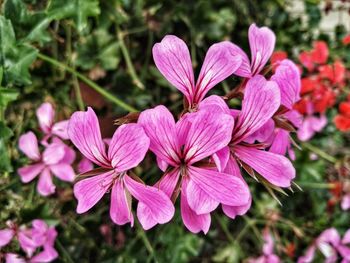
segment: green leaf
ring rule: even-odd
[[[5,171],[9,171],[8,172],[12,170],[10,159],[7,148],[6,144],[6,140],[8,140],[13,134],[12,130],[6,126],[4,122],[0,122],[0,161],[1,159],[0,166],[0,173]]]
[[[100,14],[99,2],[96,0],[51,0],[48,7],[47,12],[49,17],[57,20],[69,18],[73,19],[76,25],[79,32],[81,32],[87,27],[88,23],[88,17],[96,16]]]
[[[36,58],[38,50],[33,47],[22,44],[17,44],[15,34],[12,26],[11,21],[0,15],[0,66],[4,69],[4,73],[3,80],[5,86],[22,85],[27,85],[31,83],[30,77],[29,68]]]
[[[17,90],[5,88],[0,88],[0,107],[6,108],[9,103],[17,99],[19,92]]]
[[[21,0],[6,0],[3,6],[4,16],[12,22],[17,38],[24,42],[28,41],[33,42],[37,42],[41,44],[45,43],[51,40],[50,34],[46,30],[52,20],[46,15],[44,11],[33,11],[29,10],[26,4]]]

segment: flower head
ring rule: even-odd
[[[206,110],[186,114],[176,123],[171,113],[163,106],[158,106],[153,109],[147,110],[141,113],[138,123],[142,125],[150,139],[150,150],[157,156],[159,167],[165,171],[164,177],[156,184],[170,197],[174,200],[181,191],[181,213],[184,224],[190,231],[196,233],[202,230],[205,234],[209,230],[210,224],[210,213],[217,208],[220,203],[233,206],[244,205],[249,202],[249,189],[242,179],[216,170],[206,159],[226,146],[230,140],[234,122],[232,117],[228,114]]]
[[[200,72],[197,80],[195,83],[193,70],[189,51],[184,41],[177,37],[172,35],[166,35],[160,43],[155,44],[152,51],[154,60],[156,65],[159,70],[167,80],[185,95],[190,108],[195,107],[205,96],[207,92],[220,82],[235,72],[241,64],[241,56],[233,54],[235,47],[232,43],[226,41],[215,44],[210,47],[206,55]]]
[[[69,138],[85,157],[100,167],[90,172],[90,177],[77,182],[74,187],[74,194],[78,201],[77,212],[84,213],[93,207],[107,192],[111,191],[110,218],[117,224],[122,225],[130,222],[133,226],[134,220],[131,210],[131,202],[133,197],[139,201],[147,212],[147,215],[143,213],[138,208],[137,215],[143,227],[147,229],[148,223],[150,221],[162,224],[167,222],[173,217],[174,211],[174,206],[168,197],[161,191],[154,187],[147,186],[129,170],[137,166],[143,159],[148,150],[150,142],[143,129],[139,124],[126,124],[119,127],[115,132],[106,151],[106,145],[101,136],[100,129],[97,117],[92,109],[88,108],[87,112],[75,112],[70,119],[68,127]]]
[[[19,142],[19,148],[32,162],[32,164],[19,168],[18,173],[20,176],[23,183],[27,183],[31,181],[40,174],[37,189],[40,194],[44,196],[47,196],[55,192],[55,186],[52,180],[52,173],[61,180],[70,182],[74,180],[75,174],[73,169],[71,166],[75,158],[75,152],[58,138],[54,138],[52,142],[45,147],[44,151],[40,154],[39,147],[37,138],[33,132],[27,132],[20,137]]]

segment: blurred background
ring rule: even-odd
[[[23,225],[38,217],[55,226],[58,232],[56,247],[60,255],[58,262],[242,262],[248,258],[260,256],[263,243],[261,232],[268,227],[273,234],[275,241],[275,252],[285,262],[294,262],[324,229],[334,226],[341,234],[350,227],[350,213],[341,209],[340,203],[345,190],[344,185],[349,180],[350,136],[334,127],[332,120],[338,112],[337,104],[327,110],[329,124],[309,142],[301,146],[303,150],[296,150],[297,183],[303,190],[294,189],[294,193],[288,192],[288,196],[276,192],[281,205],[276,200],[264,187],[248,179],[254,198],[253,206],[246,215],[232,220],[224,216],[219,208],[212,216],[212,227],[207,235],[190,233],[184,228],[179,213],[168,225],[160,225],[145,233],[139,227],[119,226],[112,223],[109,217],[109,198],[105,198],[87,214],[79,215],[75,213],[76,204],[70,184],[58,181],[56,194],[45,199],[35,192],[35,183],[22,184],[16,170],[28,161],[17,149],[18,137],[28,130],[38,130],[35,110],[44,100],[55,104],[57,119],[66,119],[75,111],[91,105],[98,114],[104,137],[111,137],[115,129],[112,121],[128,113],[122,102],[141,110],[160,104],[168,105],[171,111],[179,113],[182,106],[182,95],[164,79],[155,66],[152,57],[152,46],[167,34],[173,34],[183,39],[189,46],[195,71],[199,71],[207,49],[214,43],[229,39],[249,53],[247,33],[250,24],[255,23],[259,26],[268,26],[276,33],[276,51],[286,51],[289,58],[300,64],[298,57],[301,51],[311,50],[315,40],[323,40],[328,44],[330,52],[329,62],[340,58],[348,70],[350,66],[350,49],[342,41],[350,31],[350,1],[292,0],[218,0],[214,1],[92,0],[4,0],[1,5],[0,34],[1,87],[0,98],[0,230],[7,220],[14,220]],[[151,184],[160,177],[160,170],[156,167],[152,156],[148,156],[138,172],[147,183]],[[215,88],[212,93],[223,95],[238,84],[238,79],[231,77]],[[349,91],[349,80],[343,89]],[[12,252],[17,247],[5,247]],[[108,92],[101,95],[101,88]]]

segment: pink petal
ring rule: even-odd
[[[228,106],[224,100],[219,96],[215,95],[212,95],[202,100],[198,106],[199,111],[200,110],[204,110],[215,111],[222,113],[230,114],[230,110]]]
[[[205,235],[209,230],[211,222],[211,218],[209,213],[207,214],[197,215],[190,207],[187,201],[186,192],[187,184],[185,179],[182,185],[181,198],[181,213],[182,219],[187,229],[193,233],[198,233],[202,230]]]
[[[304,256],[298,258],[298,259],[297,263],[309,263],[313,262],[313,261],[315,254],[316,247],[313,245],[309,247],[306,252]]]
[[[31,238],[30,234],[30,230],[21,230],[18,234],[18,239],[20,246],[26,253],[29,257],[31,257],[35,251],[38,246],[38,244]]]
[[[153,56],[154,61],[158,69],[168,81],[183,93],[186,97],[189,103],[191,103],[193,97],[194,89],[194,78],[190,55],[189,51],[184,41],[177,37],[172,35],[168,35],[163,38],[161,42],[154,45],[152,50]]]
[[[296,102],[300,99],[301,79],[300,72],[296,65],[290,60],[284,59],[277,68],[275,74],[271,78],[271,80],[275,81],[278,85],[280,89],[281,95],[281,104],[290,109],[292,109],[295,102]]]
[[[302,124],[303,119],[303,115],[301,115],[298,111],[294,110],[290,110],[284,114],[284,118],[285,117],[297,128],[299,128]]]
[[[58,122],[53,125],[52,130],[52,134],[56,135],[64,140],[65,140],[69,139],[68,132],[68,125],[69,121],[67,120],[59,122]]]
[[[244,140],[246,142],[250,144],[252,144],[256,141],[261,142],[267,142],[271,135],[272,135],[275,128],[275,125],[273,120],[271,119],[269,119],[264,125]]]
[[[287,151],[290,147],[291,142],[289,136],[289,132],[283,129],[276,129],[276,133],[274,136],[274,137],[273,141],[269,150],[270,152],[282,155],[285,155]]]
[[[212,157],[214,161],[219,172],[221,172],[225,169],[227,164],[229,160],[230,154],[230,150],[228,146],[226,146],[217,152],[212,155]]]
[[[58,254],[54,247],[48,246],[44,246],[44,250],[33,257],[30,261],[32,263],[42,263],[51,262],[57,258],[58,256]]]
[[[88,110],[85,112],[75,112],[71,117],[68,126],[68,134],[72,142],[84,156],[96,164],[103,167],[110,167],[105,150],[105,145],[102,139],[100,129],[99,123],[96,115],[92,108],[88,107]]]
[[[242,109],[240,114],[238,117],[238,121],[235,126],[234,133],[234,141],[237,143],[243,140],[263,126],[274,114],[278,109],[280,105],[280,92],[278,87],[276,83],[272,81],[267,81],[263,76],[257,75],[248,81],[245,90],[244,98],[242,104]]]
[[[234,73],[238,69],[242,62],[242,57],[238,55],[232,56],[230,50],[234,45],[227,41],[217,43],[211,46],[207,52],[196,84],[196,89],[195,94],[194,103],[198,104],[204,97],[208,91],[220,82],[228,77]]]
[[[165,172],[168,167],[168,163],[164,161],[158,157],[156,157],[157,164],[160,169],[164,172]]]
[[[94,176],[90,178],[82,180],[78,182],[74,185],[74,194],[77,200],[78,200],[77,213],[81,214],[87,211],[95,205],[103,196],[110,188],[113,180],[114,171],[110,171],[108,172]]]
[[[53,137],[52,139],[52,143],[50,144],[57,144],[61,145],[64,149],[64,155],[60,161],[58,162],[62,163],[71,164],[75,161],[76,154],[74,150],[63,142],[62,140],[57,137]]]
[[[41,105],[37,110],[36,113],[39,123],[41,130],[45,133],[49,133],[51,132],[51,128],[54,120],[55,112],[51,104],[47,102],[42,104]]]
[[[116,172],[122,172],[133,168],[137,166],[144,158],[148,150],[150,144],[150,140],[145,133],[141,125],[133,123],[120,126],[115,132],[109,146],[108,155],[109,160],[111,160],[111,164],[114,168]]]
[[[141,203],[149,209],[139,209],[138,207],[137,214],[138,218],[142,226],[146,229],[149,227],[147,219],[150,217],[155,221],[160,224],[166,223],[170,221],[174,214],[175,210],[174,206],[169,197],[156,187],[147,186],[134,180],[128,176],[125,176],[124,179],[125,185],[128,190],[131,194],[134,197]]]
[[[6,253],[5,256],[6,263],[26,263],[25,259],[21,258],[18,254],[12,253]]]
[[[347,194],[346,196],[345,194],[341,202],[341,209],[345,210],[343,211],[350,209],[350,194]]]
[[[163,192],[170,198],[171,198],[174,191],[178,182],[180,176],[180,172],[179,169],[174,169],[172,170],[162,177],[160,181],[156,183],[155,187],[160,189]]]
[[[265,255],[269,255],[273,254],[274,245],[274,241],[272,236],[270,232],[266,229],[263,232],[264,245],[263,246],[263,252]]]
[[[131,205],[132,199],[130,193],[125,189],[123,180],[116,180],[112,188],[111,199],[110,212],[110,216],[113,222],[119,225],[123,225],[130,222],[132,227],[134,224],[134,219],[133,215],[131,211]]]
[[[248,165],[252,168],[268,181],[273,184],[277,186],[284,187],[289,187],[294,177],[295,179],[295,169],[290,161],[284,156],[261,150],[256,149],[251,147],[239,146],[234,146],[234,152],[237,157]]]
[[[51,143],[51,144],[47,146],[43,153],[43,162],[47,165],[57,164],[59,162],[63,159],[66,153],[66,150],[64,144],[60,143]]]
[[[343,262],[349,262],[350,260],[350,247],[342,245],[339,245],[337,248],[337,249],[339,253],[343,258]],[[348,261],[345,261],[346,260]]]
[[[318,238],[317,242],[321,244],[322,243],[329,243],[333,245],[335,247],[339,244],[341,240],[338,232],[334,227],[327,229],[322,232]]]
[[[12,229],[2,229],[4,230],[0,230],[0,248],[6,246],[12,239],[15,233]]]
[[[238,206],[247,204],[249,199],[250,194],[249,189],[243,180],[241,179],[225,173],[221,173],[216,171],[192,166],[191,165],[188,169],[189,176],[194,183],[205,192],[213,199],[223,204],[233,206]],[[187,196],[188,199],[193,196]]]
[[[51,165],[50,164],[50,169],[54,175],[58,177],[61,180],[65,181],[70,182],[74,181],[75,175],[75,173],[72,167],[68,164],[60,163],[61,164]]]
[[[88,159],[84,157],[83,158],[78,164],[78,168],[77,166],[78,173],[82,174],[83,173],[87,172],[93,169],[93,167],[94,167],[92,162]]]
[[[319,132],[326,126],[327,122],[327,118],[324,116],[318,117],[320,118],[313,116],[309,116],[304,119],[304,120],[301,126],[298,130],[297,133],[298,139],[302,141],[306,141],[312,138],[316,132]]]
[[[232,131],[234,123],[233,117],[227,114],[214,112],[203,110],[192,114],[191,121],[192,124],[188,132],[184,148],[185,158],[188,164],[192,164],[201,160],[211,155],[225,147],[230,142],[231,138]]]
[[[252,73],[251,68],[250,61],[247,55],[241,48],[234,44],[233,44],[229,50],[232,56],[240,56],[242,60],[241,64],[238,69],[234,72],[234,74],[241,77],[248,78],[252,77]]]
[[[250,209],[252,201],[252,197],[250,193],[249,194],[249,198],[247,203],[243,205],[238,206],[234,206],[222,205],[223,212],[229,217],[233,219],[238,215],[242,215],[246,214],[249,209]],[[248,186],[241,175],[240,169],[235,159],[234,158],[230,158],[228,162],[226,167],[225,172],[226,173],[241,179],[246,185],[248,189]]]
[[[175,121],[172,115],[167,108],[161,105],[156,107],[153,109],[146,110],[141,113],[138,120],[138,123],[141,124],[147,135],[150,139],[150,150],[156,154],[156,156],[160,158],[164,161],[173,166],[176,166],[179,161],[178,153],[180,152],[179,147],[175,125]]]
[[[178,140],[178,144],[182,146],[183,144],[184,146],[187,136],[188,132],[192,124],[190,120],[190,119],[193,114],[194,113],[186,113],[177,121],[176,126],[176,131]]]
[[[348,229],[345,233],[342,240],[342,244],[349,244],[350,242],[350,229]]]
[[[54,185],[52,180],[52,176],[50,172],[49,168],[45,168],[41,173],[39,177],[39,179],[37,187],[37,191],[43,196],[47,196],[53,194],[55,191],[55,185]]]
[[[274,33],[270,29],[266,27],[258,27],[253,23],[249,28],[248,35],[251,53],[251,66],[253,75],[258,74],[263,68],[271,56],[274,49],[275,45],[276,38]]]
[[[215,200],[199,187],[193,180],[189,179],[187,184],[186,193],[187,201],[191,209],[192,210],[198,215],[203,214],[207,214],[213,211],[218,207],[219,203],[219,202]]]
[[[17,171],[21,178],[21,180],[23,183],[27,183],[31,181],[44,169],[45,165],[41,163],[37,163],[39,164],[35,164],[22,167],[17,170]]]
[[[37,138],[34,133],[30,131],[20,136],[19,141],[19,149],[30,159],[34,161],[36,161],[40,160],[41,156],[39,150]]]

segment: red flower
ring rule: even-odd
[[[335,116],[334,121],[335,125],[339,130],[344,132],[349,131],[350,131],[350,99],[349,101],[340,103],[339,108],[339,114]]]
[[[270,60],[274,71],[277,68],[278,64],[278,62],[283,60],[287,58],[288,58],[288,56],[286,52],[284,51],[275,51],[271,56]]]
[[[346,69],[343,63],[339,60],[337,60],[333,65],[331,64],[320,66],[318,69],[320,73],[320,76],[321,78],[330,80],[333,84],[342,84],[345,78]]]
[[[307,68],[309,72],[310,71],[313,71],[315,67],[315,64],[323,64],[327,62],[329,53],[328,47],[326,42],[322,41],[315,41],[313,44],[313,49],[309,51],[304,51],[300,53],[299,58],[299,59],[303,66]]]
[[[342,40],[342,42],[345,46],[346,45],[350,44],[350,34],[346,35]]]

